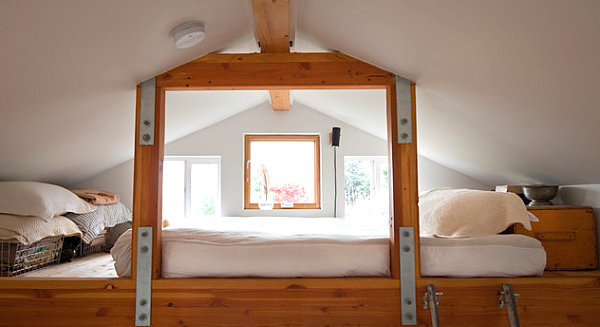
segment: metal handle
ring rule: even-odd
[[[572,240],[576,239],[576,233],[574,232],[537,232],[539,233],[535,233],[535,237],[539,240],[557,240],[555,241],[564,240]]]

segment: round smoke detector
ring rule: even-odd
[[[173,40],[177,48],[189,48],[194,46],[198,44],[205,39],[206,35],[203,23],[191,21],[182,24],[174,28],[170,33]]]

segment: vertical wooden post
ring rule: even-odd
[[[162,231],[162,177],[164,149],[165,89],[157,86],[156,91],[154,119],[154,145],[140,145],[139,132],[141,120],[141,84],[137,88],[135,150],[134,173],[133,225],[132,246],[132,277],[135,278],[137,253],[137,227],[153,227],[152,278],[156,279],[160,278],[161,270],[161,259],[162,245],[161,241]]]
[[[415,237],[415,278],[420,279],[420,261],[418,204],[417,152],[416,115],[416,89],[415,84],[411,82],[410,89],[411,96],[412,128],[412,143],[406,144],[398,144],[398,138],[396,88],[395,84],[387,88],[387,114],[389,165],[389,175],[391,188],[390,213],[393,218],[390,224],[391,228],[390,234],[391,250],[391,272],[393,278],[399,278],[399,242],[398,227],[414,227]]]

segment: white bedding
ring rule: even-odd
[[[386,224],[366,225],[357,221],[338,218],[304,218],[264,217],[242,218],[228,217],[198,220],[198,224],[192,228],[168,228],[163,231],[162,276],[166,278],[201,277],[331,277],[354,276],[389,276],[389,230]],[[115,267],[119,276],[130,276],[130,258],[131,230],[120,237],[111,251],[116,262]]]
[[[74,222],[62,216],[54,216],[50,221],[46,221],[38,217],[24,216],[19,216],[4,214],[0,214],[0,240],[15,240],[23,244],[28,245],[48,237],[63,236],[81,236],[81,231]]]
[[[332,277],[355,276],[389,276],[389,227],[385,224],[366,224],[355,221],[337,218],[218,218],[200,221],[196,228],[168,228],[163,231],[162,276],[166,278],[201,277]],[[529,276],[543,274],[546,258],[545,251],[538,240],[522,235],[493,235],[473,238],[453,238],[421,237],[421,271],[424,276],[476,277]],[[115,266],[118,276],[130,276],[130,258],[131,230],[119,237],[111,252],[116,262]]]
[[[523,235],[511,234],[509,235],[493,235],[471,238],[455,238],[421,237],[420,242],[421,264],[421,275],[426,276],[471,277],[491,277],[542,276],[546,262],[546,253],[539,240]]]

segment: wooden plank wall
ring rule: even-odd
[[[153,326],[371,326],[400,326],[399,299],[399,288],[396,280],[378,278],[303,279],[165,279],[153,281]],[[417,289],[418,326],[430,326],[429,311],[423,310],[420,300],[425,291],[425,284],[433,282],[441,293],[439,310],[441,326],[477,326],[508,327],[505,309],[498,308],[498,292],[502,283],[514,283],[515,291],[521,295],[517,302],[521,326],[596,326],[600,320],[600,271],[551,273],[541,278],[429,278],[421,280]],[[29,279],[13,279],[9,284],[4,279],[0,284],[0,326],[133,326],[134,308],[134,284],[132,280],[121,279],[105,280],[75,280],[33,281]]]

